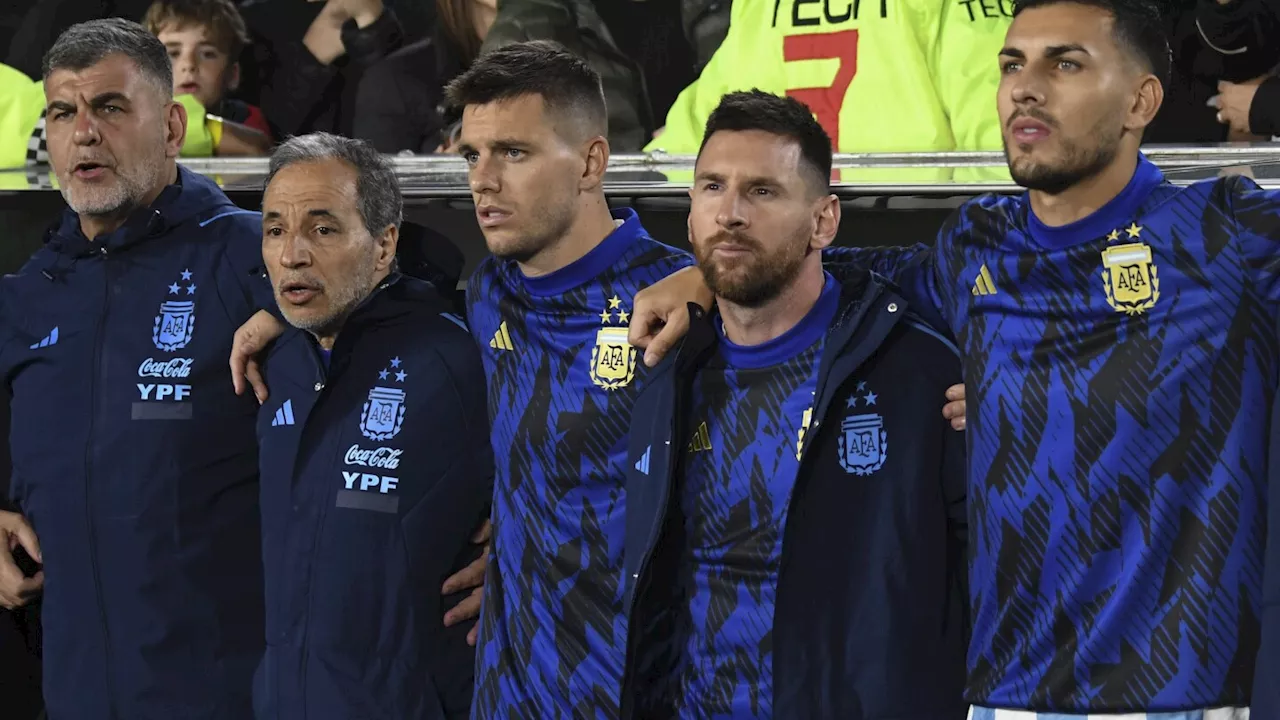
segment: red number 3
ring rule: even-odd
[[[792,89],[787,91],[787,95],[804,103],[812,110],[818,121],[830,137],[834,149],[839,152],[839,117],[846,93],[856,73],[857,63],[858,29],[830,33],[788,36],[784,38],[784,62],[823,59],[837,59],[841,62],[830,86]]]

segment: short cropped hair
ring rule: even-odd
[[[119,18],[109,18],[84,22],[72,26],[61,34],[43,58],[42,77],[46,82],[52,72],[59,70],[82,71],[97,64],[111,55],[122,54],[134,62],[146,78],[162,90],[166,97],[172,98],[173,78],[171,63],[166,49],[156,36],[137,23]]]
[[[143,26],[151,33],[157,35],[163,30],[180,28],[189,25],[203,26],[206,30],[210,41],[230,58],[231,62],[236,62],[250,39],[245,23],[235,4],[230,0],[156,0],[148,9],[142,21]]]
[[[266,185],[282,170],[294,164],[337,159],[353,167],[357,174],[356,188],[358,209],[365,227],[372,236],[378,236],[389,226],[400,227],[403,219],[403,199],[397,177],[389,161],[366,141],[320,132],[293,137],[278,146],[270,157]]]
[[[818,188],[825,193],[829,189],[832,166],[832,146],[830,138],[806,105],[794,98],[775,95],[757,89],[726,94],[708,119],[699,152],[699,156],[709,140],[718,131],[761,131],[793,140],[800,147],[802,164],[811,170]]]
[[[529,95],[541,97],[547,109],[563,116],[582,120],[592,134],[607,135],[607,113],[600,76],[587,62],[556,43],[548,41],[529,41],[504,46],[481,55],[468,69],[449,83],[445,91],[448,104],[458,109],[471,105],[482,105]]]
[[[1166,24],[1159,8],[1148,0],[1014,0],[1013,17],[1017,16],[1026,10],[1060,4],[1068,2],[1102,10],[1113,16],[1113,31],[1117,44],[1141,63],[1144,69],[1157,77],[1163,85],[1167,86],[1170,80],[1172,54],[1165,28]]]

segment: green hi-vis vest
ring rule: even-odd
[[[734,0],[728,35],[698,79],[681,93],[667,115],[664,132],[645,149],[680,154],[697,153],[708,117],[725,93],[754,88],[799,99],[811,109],[832,140],[837,153],[1000,150],[1001,134],[995,105],[999,73],[997,57],[1012,17],[1012,0]],[[907,170],[851,172],[843,180],[870,179],[911,181],[949,179]]]

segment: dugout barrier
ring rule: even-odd
[[[947,216],[964,201],[983,192],[1020,193],[1008,175],[1001,152],[954,153],[837,154],[834,159],[832,190],[842,199],[843,217],[837,244],[876,246],[930,242]],[[475,222],[464,162],[454,155],[391,157],[406,200],[406,220],[435,230],[452,241],[465,257],[462,273],[464,279],[485,254],[483,239]],[[605,188],[611,205],[635,207],[654,238],[673,245],[687,247],[685,222],[694,157],[657,153],[612,155]],[[34,166],[0,172],[0,229],[6,240],[0,244],[0,271],[16,270],[42,241],[44,231],[64,206],[48,167]],[[1280,143],[1204,146],[1149,146],[1143,150],[1175,184],[1190,183],[1228,173],[1247,173],[1266,189],[1280,189]],[[244,208],[259,209],[267,168],[266,158],[183,160],[185,167],[215,178],[233,200]]]

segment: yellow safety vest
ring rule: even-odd
[[[734,0],[729,33],[699,78],[682,92],[668,113],[663,134],[645,148],[677,154],[697,153],[707,118],[725,93],[754,88],[799,99],[809,106],[840,152],[893,152],[965,150],[999,150],[1001,143],[995,96],[999,80],[997,56],[1012,16],[1012,0]],[[952,180],[950,172],[877,171],[844,173],[840,180]]]

